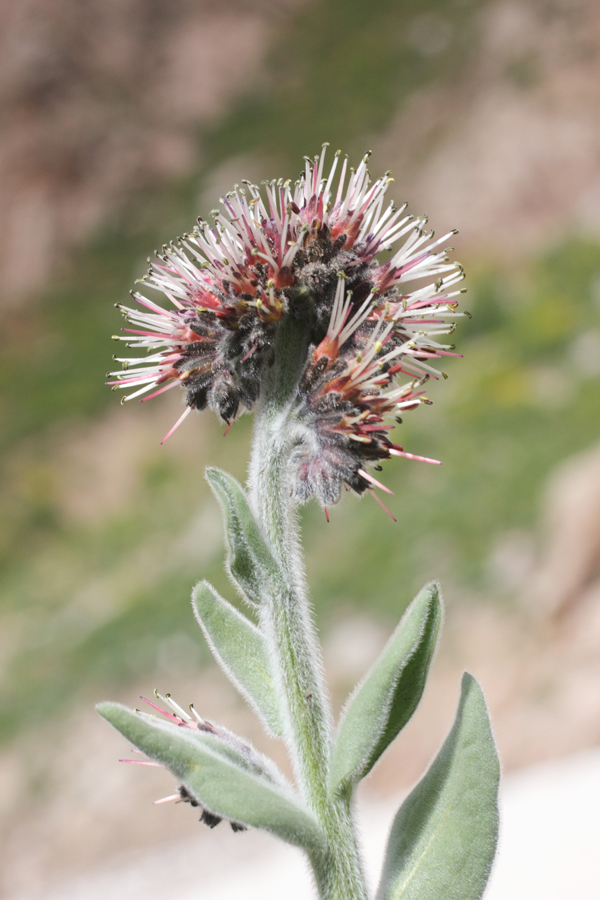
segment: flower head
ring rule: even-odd
[[[306,160],[304,171],[295,184],[280,180],[264,184],[264,193],[247,181],[223,198],[224,211],[215,213],[212,228],[200,219],[195,230],[162,250],[142,281],[150,289],[162,293],[170,305],[167,309],[138,292],[132,294],[139,308],[120,307],[131,325],[117,339],[149,353],[143,358],[117,358],[124,370],[111,373],[113,389],[134,389],[124,399],[149,399],[179,384],[185,389],[186,410],[167,438],[192,409],[213,408],[227,423],[255,404],[260,392],[261,375],[271,359],[274,332],[285,314],[304,320],[317,355],[308,365],[306,377],[319,385],[320,403],[337,393],[333,387],[325,391],[322,380],[347,367],[349,349],[363,355],[343,391],[343,403],[350,404],[374,377],[373,364],[386,374],[393,370],[417,377],[429,369],[425,358],[440,355],[434,337],[452,330],[444,320],[457,314],[448,289],[463,277],[461,268],[449,260],[442,246],[449,234],[434,242],[433,233],[424,231],[426,221],[406,214],[406,206],[383,205],[391,178],[387,174],[371,183],[365,156],[355,172],[336,154],[329,173],[325,174],[326,146],[320,156]],[[406,284],[426,278],[430,284],[407,293]],[[339,272],[345,278],[345,300],[338,295]],[[364,485],[360,477],[346,480],[355,490]],[[391,250],[392,256],[383,263],[377,255]],[[331,492],[305,488],[323,498]],[[384,402],[380,384],[376,384],[381,407]],[[307,474],[306,485],[318,483]],[[357,424],[351,431],[358,438]]]

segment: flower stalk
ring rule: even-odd
[[[256,414],[248,483],[250,503],[278,562],[285,580],[279,595],[264,603],[261,609],[261,622],[270,647],[277,674],[277,684],[285,713],[288,746],[301,792],[306,803],[319,820],[328,839],[328,850],[325,858],[311,859],[322,900],[366,900],[366,887],[349,808],[344,801],[331,798],[328,791],[328,778],[332,744],[332,715],[323,676],[323,666],[308,599],[296,508],[292,495],[290,457],[298,440],[295,403],[308,349],[308,332],[302,323],[289,318],[281,325],[276,342],[273,366],[266,381]]]

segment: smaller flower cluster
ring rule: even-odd
[[[388,493],[393,493],[367,471],[367,467],[394,456],[405,457],[433,463],[437,461],[406,452],[389,437],[400,414],[430,401],[421,388],[430,377],[437,378],[441,373],[430,365],[430,360],[446,356],[457,356],[452,345],[439,343],[434,338],[453,330],[444,319],[457,315],[455,295],[460,292],[448,290],[459,278],[456,273],[409,295],[383,301],[379,294],[372,291],[357,309],[351,292],[345,289],[345,278],[340,275],[327,336],[312,351],[300,384],[296,416],[301,425],[292,461],[295,470],[293,481],[296,496],[302,503],[315,496],[325,508],[339,501],[343,485],[361,494],[368,489],[391,517],[389,511],[372,489],[377,487]],[[399,386],[395,379],[403,375],[411,380]]]
[[[274,782],[278,780],[277,775],[268,759],[227,729],[215,726],[201,717],[190,703],[190,715],[175,702],[169,694],[162,695],[155,691],[156,696],[168,709],[166,710],[146,698],[140,698],[174,725],[194,732],[212,736],[225,753],[233,753],[237,761],[241,761],[248,770],[259,776]],[[196,798],[192,795],[184,785],[179,785],[175,793],[155,801],[155,805],[171,801],[188,803],[201,811],[200,821],[213,829],[223,819],[209,810],[203,808]],[[160,766],[159,763],[147,760],[123,759],[120,762],[150,766]],[[230,826],[234,832],[245,831],[247,827],[238,822],[230,821]],[[136,710],[138,714],[155,720],[155,716]]]
[[[432,323],[430,312],[454,314],[442,301],[438,284],[445,290],[463,276],[460,267],[448,261],[447,251],[441,248],[449,235],[433,241],[433,233],[425,230],[426,218],[416,219],[406,213],[406,206],[383,205],[391,178],[387,174],[371,183],[365,156],[354,172],[345,158],[338,176],[339,152],[325,177],[325,147],[320,156],[306,160],[304,173],[295,184],[280,180],[264,184],[264,195],[258,186],[245,182],[223,198],[224,212],[216,212],[213,228],[199,219],[196,230],[164,248],[142,282],[165,296],[171,307],[166,308],[137,292],[132,294],[139,308],[120,307],[131,325],[116,339],[149,353],[145,358],[117,358],[124,370],[111,373],[113,389],[133,389],[124,399],[149,399],[180,384],[185,390],[186,409],[168,437],[192,409],[212,408],[229,424],[241,411],[251,409],[259,396],[262,372],[272,359],[273,336],[284,314],[303,320],[315,346],[327,339],[339,271],[343,272],[354,312],[377,299],[367,319],[388,322],[403,305],[403,322],[418,344],[423,333],[440,333],[438,318]],[[429,294],[404,292],[406,283],[423,278],[434,282]],[[392,256],[384,263],[377,255],[392,250]]]

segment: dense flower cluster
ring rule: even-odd
[[[453,232],[438,239],[425,230],[426,219],[406,215],[406,207],[383,206],[390,176],[370,182],[366,155],[354,172],[345,158],[338,176],[339,152],[328,174],[324,175],[325,147],[320,156],[306,162],[304,173],[295,184],[280,180],[264,184],[264,196],[256,185],[246,182],[223,198],[224,212],[216,214],[213,227],[200,220],[193,232],[164,248],[142,281],[171,301],[168,310],[137,292],[132,294],[140,309],[121,307],[131,325],[119,339],[149,352],[144,358],[119,358],[123,371],[111,373],[113,389],[134,388],[124,400],[153,397],[179,384],[186,390],[186,410],[167,438],[191,410],[210,406],[228,423],[258,400],[262,375],[272,358],[273,336],[283,316],[290,315],[305,322],[312,344],[297,409],[306,429],[295,459],[298,476],[295,494],[303,500],[315,494],[324,505],[337,501],[342,483],[361,493],[377,481],[365,473],[365,465],[395,454],[408,455],[389,440],[384,417],[427,401],[417,386],[426,375],[439,375],[428,360],[452,353],[453,346],[438,343],[437,338],[452,331],[459,291],[454,287],[464,277],[460,265],[450,262],[443,246]],[[404,388],[391,387],[399,374],[412,380]],[[383,251],[392,251],[387,261],[380,258]],[[417,289],[406,290],[411,281]]]
[[[446,302],[439,299],[445,282],[428,286],[412,295],[381,306],[370,294],[357,311],[351,293],[344,290],[344,279],[340,276],[327,336],[312,351],[300,384],[296,414],[301,433],[292,459],[296,469],[294,487],[297,498],[304,501],[315,495],[325,507],[338,502],[343,484],[360,494],[374,486],[392,493],[366,470],[365,466],[393,456],[407,457],[433,463],[437,461],[407,453],[388,437],[401,413],[430,401],[421,388],[431,375],[438,374],[425,360],[445,355],[455,355],[449,347],[434,340],[434,333],[447,333],[448,327],[442,320],[430,319],[426,346],[417,339],[422,329],[421,309]],[[409,382],[397,385],[396,376],[408,376]],[[438,324],[438,332],[431,327]]]

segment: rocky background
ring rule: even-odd
[[[237,179],[295,175],[324,140],[349,152],[354,161],[371,148],[373,173],[393,169],[393,196],[429,216],[438,233],[458,227],[456,248],[470,275],[466,306],[474,315],[456,334],[465,358],[449,367],[450,380],[433,389],[434,406],[402,425],[402,443],[445,461],[441,472],[406,462],[389,468],[397,526],[366,500],[345,499],[327,527],[316,507],[304,512],[309,571],[335,702],[340,705],[423,580],[441,578],[447,600],[446,630],[423,708],[371,779],[370,790],[382,794],[407,786],[423,770],[452,718],[461,670],[468,667],[485,685],[507,769],[597,745],[600,741],[600,10],[592,0],[504,2],[497,0],[373,0],[177,0],[3,0],[0,63],[0,148],[1,434],[0,615],[0,797],[0,898],[32,897],[99,862],[197,832],[207,855],[220,835],[200,828],[188,808],[151,806],[151,800],[171,791],[166,774],[116,764],[126,749],[93,714],[93,701],[111,697],[133,704],[156,686],[267,746],[254,722],[211,664],[194,625],[188,601],[191,583],[207,576],[226,594],[218,514],[201,477],[204,464],[216,461],[243,478],[250,424],[242,419],[227,438],[209,416],[196,416],[161,449],[158,443],[178,413],[178,397],[121,409],[103,383],[113,353],[109,338],[121,325],[112,304],[124,298],[154,248],[190,227]]]

